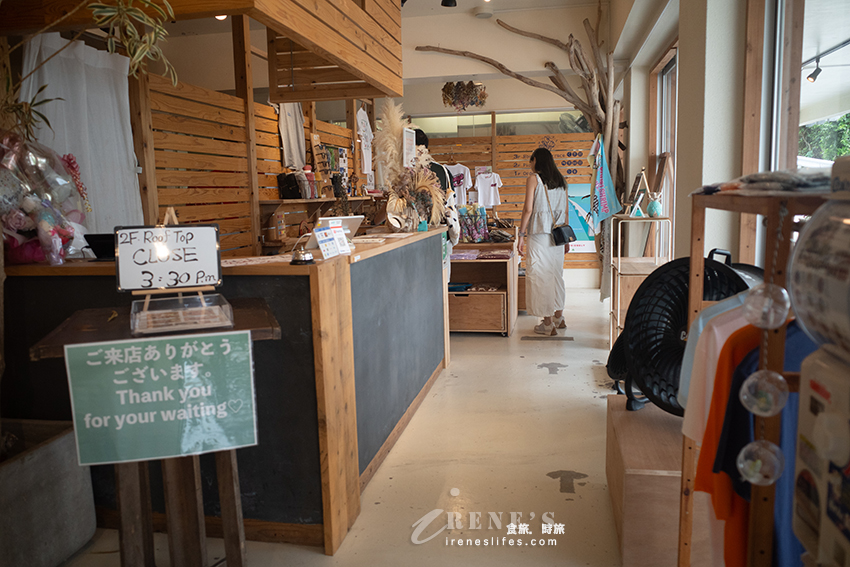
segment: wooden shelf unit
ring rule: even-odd
[[[279,248],[288,242],[290,238],[298,238],[298,226],[304,219],[311,225],[329,210],[338,200],[331,198],[319,198],[317,199],[286,199],[264,200],[260,201],[260,220],[262,228],[262,242],[264,248]],[[372,196],[353,197],[348,198],[353,214],[360,214],[366,204],[372,201]],[[286,238],[281,239],[276,228],[270,226],[272,217],[278,213],[283,213]],[[271,237],[271,233],[276,237]]]
[[[705,255],[705,231],[706,209],[715,209],[748,214],[760,214],[766,216],[767,228],[765,243],[765,276],[767,281],[774,272],[773,283],[784,287],[786,282],[786,268],[790,252],[790,241],[794,216],[811,214],[827,200],[829,193],[786,193],[770,192],[763,195],[745,195],[730,192],[711,195],[692,195],[692,226],[690,260],[689,305],[689,328],[701,310],[712,304],[703,300],[703,259]],[[768,567],[772,564],[773,536],[774,486],[753,486],[751,488],[747,565],[751,567]],[[696,441],[683,436],[678,562],[679,567],[688,567],[690,562],[693,516],[693,493],[698,453]],[[760,366],[783,374],[786,326],[768,334],[766,353],[762,353],[761,360],[766,360],[766,366]],[[779,445],[781,414],[770,418],[755,417],[755,431],[764,431],[764,438]],[[790,380],[789,387],[796,391],[800,380]],[[784,205],[787,213],[780,225],[780,211]],[[774,256],[774,246],[779,248]],[[793,475],[793,462],[790,466]]]
[[[609,329],[609,348],[611,348],[623,329],[628,308],[635,293],[648,275],[658,267],[671,260],[672,222],[669,217],[632,217],[622,214],[612,216],[612,228],[614,251],[611,257],[611,291]],[[647,237],[654,238],[653,256],[645,257],[622,257],[622,229],[624,223],[647,223],[652,227],[658,227],[662,229],[650,230]],[[660,256],[659,252],[663,247],[666,234],[666,254]]]
[[[517,299],[518,277],[518,258],[515,241],[503,243],[458,244],[454,248],[454,252],[471,249],[484,250],[510,249],[511,253],[510,259],[489,259],[451,260],[451,278],[452,282],[500,284],[496,291],[488,292],[478,291],[448,292],[449,316],[449,331],[454,332],[498,332],[505,336],[510,336],[514,330],[518,314]]]

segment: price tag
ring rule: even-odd
[[[313,230],[324,259],[328,259],[339,255],[340,252],[334,235],[330,227],[320,227]]]
[[[116,264],[117,286],[119,291],[163,289],[214,285],[219,287],[222,282],[220,265],[219,230],[218,225],[175,225],[161,226],[116,227]]]
[[[351,254],[351,249],[347,239],[345,235],[344,230],[340,225],[336,227],[332,227],[331,230],[338,248],[340,254]]]

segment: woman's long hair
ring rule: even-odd
[[[557,188],[566,189],[566,182],[563,176],[558,169],[551,152],[547,148],[539,147],[531,155],[530,160],[534,159],[534,169],[548,189],[553,189]]]

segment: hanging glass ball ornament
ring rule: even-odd
[[[750,289],[743,306],[743,314],[745,319],[757,328],[766,329],[775,329],[781,327],[786,321],[790,308],[790,298],[788,292],[781,286],[774,284],[764,283]]]
[[[770,441],[760,440],[749,443],[742,449],[737,458],[736,465],[742,479],[755,485],[766,486],[774,484],[784,471],[784,457],[779,447]]]
[[[786,381],[782,375],[770,370],[758,370],[749,376],[743,383],[739,392],[739,398],[743,406],[752,413],[764,417],[769,417],[779,414],[786,404],[789,394],[789,389]]]

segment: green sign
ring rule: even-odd
[[[257,444],[252,354],[250,331],[241,331],[71,345],[65,346],[65,360],[71,395],[75,431],[80,465],[88,465],[159,459],[225,450]]]

